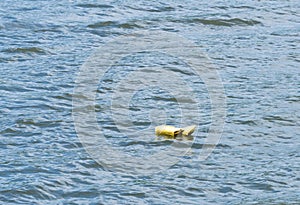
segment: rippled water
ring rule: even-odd
[[[9,0],[0,2],[0,111],[1,115],[0,130],[0,204],[187,204],[300,204],[300,154],[299,124],[300,114],[300,73],[299,69],[300,21],[299,17],[300,3],[294,0],[286,1],[199,1],[193,0],[185,2],[176,0],[160,2],[152,1],[55,1],[24,1]],[[136,31],[154,29],[175,33],[193,41],[203,49],[217,67],[223,82],[227,98],[227,118],[221,140],[214,151],[206,161],[199,161],[197,157],[203,147],[203,140],[210,124],[210,112],[209,99],[203,83],[191,80],[199,89],[198,98],[203,100],[201,106],[202,116],[199,122],[199,133],[190,153],[168,170],[149,176],[136,176],[107,171],[87,154],[77,137],[72,117],[72,98],[76,75],[82,65],[95,49],[116,37]],[[153,108],[152,103],[159,102],[159,107],[172,108],[167,114],[171,116],[169,123],[178,123],[176,103],[170,93],[160,93],[159,90],[151,94],[143,90],[133,97],[130,113],[136,129],[147,127],[151,122],[149,114]],[[142,143],[137,137],[124,142],[118,138],[116,145],[121,149],[140,154],[142,150],[150,147],[154,151],[167,148],[170,142]],[[105,107],[95,106],[99,121],[106,130],[109,140],[114,143],[112,137],[116,137],[113,123],[105,117]],[[181,75],[180,64],[173,64],[167,61],[157,61],[154,65],[168,65]],[[99,92],[97,103],[102,106],[109,103],[105,97],[105,93]],[[109,94],[113,82],[108,80],[107,90]],[[143,66],[137,57],[138,65]]]

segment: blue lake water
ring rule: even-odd
[[[202,1],[190,0],[185,2],[176,0],[156,1],[96,1],[64,0],[59,2],[36,0],[17,1],[13,0],[2,0],[0,6],[0,204],[198,204],[300,204],[300,198],[300,56],[300,2],[295,0],[285,1]],[[137,136],[129,139],[122,136],[109,116],[110,94],[122,77],[115,75],[135,67],[150,66],[154,67],[167,66],[195,88],[201,112],[197,135],[190,151],[177,163],[165,170],[151,175],[135,175],[108,170],[89,155],[77,136],[72,115],[72,106],[76,77],[81,67],[97,48],[118,37],[145,30],[157,30],[180,35],[190,40],[200,47],[217,69],[224,87],[227,113],[221,139],[211,155],[203,162],[197,157],[203,148],[204,140],[211,124],[211,109],[209,95],[203,82],[194,79],[184,71],[182,62],[174,63],[172,58],[141,54],[122,61],[105,75],[104,84],[99,84],[95,109],[98,121],[104,130],[108,142],[122,151],[135,155],[145,155],[169,148],[171,141],[154,141],[155,135]],[[154,88],[151,92],[144,89],[133,95],[129,116],[136,130],[143,130],[151,124],[151,118],[161,118],[157,109],[164,109],[168,124],[180,124],[180,109],[171,93]]]

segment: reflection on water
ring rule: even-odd
[[[81,1],[63,1],[54,5],[49,1],[0,1],[0,111],[2,118],[0,125],[0,203],[5,204],[34,204],[38,203],[67,204],[219,204],[299,204],[299,133],[300,122],[299,25],[298,13],[300,5],[297,1],[263,1],[223,2],[217,1],[201,2],[193,0],[188,2],[176,1],[155,2],[151,1],[109,1],[88,3]],[[204,83],[190,74],[183,63],[162,55],[137,54],[124,59],[110,69],[97,89],[97,101],[95,108],[99,125],[105,130],[107,141],[116,147],[133,155],[147,155],[169,147],[173,141],[156,138],[152,128],[144,135],[122,136],[109,115],[110,102],[109,98],[122,76],[131,69],[146,66],[167,67],[180,76],[197,90],[197,98],[202,102],[199,106],[200,114],[198,133],[194,136],[192,149],[176,164],[169,169],[152,176],[138,177],[134,175],[118,174],[108,171],[89,156],[77,137],[72,117],[72,101],[75,77],[80,67],[97,47],[119,36],[144,29],[156,29],[175,33],[196,42],[216,65],[223,81],[227,98],[227,117],[221,141],[207,160],[199,161],[197,157],[201,151],[211,123],[211,109],[209,96]],[[154,87],[137,91],[129,105],[129,112],[134,128],[130,127],[132,133],[151,127],[153,120],[166,119],[168,123],[176,125],[181,122],[178,117],[180,109],[172,94]],[[144,76],[152,70],[144,69]],[[165,112],[159,111],[166,108]]]

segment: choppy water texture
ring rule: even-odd
[[[300,36],[299,1],[294,0],[286,1],[180,1],[76,1],[9,0],[0,2],[0,89],[0,204],[207,204],[300,204],[300,174],[300,125],[300,62],[299,54]],[[197,157],[201,150],[205,136],[211,123],[209,99],[203,83],[190,80],[198,88],[197,97],[202,100],[200,105],[201,115],[199,131],[191,152],[175,165],[160,173],[149,176],[134,176],[107,171],[87,154],[76,135],[72,117],[72,100],[75,78],[79,69],[94,49],[119,36],[136,31],[154,29],[175,33],[193,41],[203,49],[217,68],[223,81],[227,99],[227,117],[221,141],[207,160],[200,162]],[[108,141],[121,150],[138,155],[144,150],[153,151],[168,148],[169,142],[153,142],[154,136],[149,136],[149,144],[146,139],[119,137],[107,110],[109,93],[113,91],[115,81],[114,74],[133,65],[143,66],[143,56],[136,56],[111,69],[99,87],[96,109],[99,123],[106,131]],[[130,107],[130,117],[137,129],[143,129],[151,124],[151,109],[164,108],[171,124],[178,124],[178,107],[171,93],[162,93],[157,89],[150,93],[143,89],[133,97]],[[180,63],[172,63],[170,59],[151,60],[149,56],[147,64],[153,66],[169,66],[173,72],[183,75]]]

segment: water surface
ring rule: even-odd
[[[0,111],[1,115],[0,130],[0,204],[206,204],[296,204],[300,202],[299,126],[300,112],[299,15],[300,3],[294,0],[288,1],[202,1],[191,0],[186,2],[174,0],[161,2],[153,1],[53,1],[23,1],[9,0],[0,2]],[[198,89],[197,97],[202,100],[199,133],[190,153],[175,165],[164,172],[149,176],[134,176],[107,171],[87,154],[77,137],[72,117],[72,97],[76,75],[85,60],[93,53],[94,49],[119,36],[136,31],[156,29],[175,33],[193,41],[202,48],[216,66],[224,84],[227,100],[227,118],[221,140],[214,151],[206,161],[199,161],[197,157],[201,151],[206,134],[211,123],[209,97],[202,82],[191,80]],[[178,124],[178,108],[173,96],[169,93],[161,93],[158,89],[151,93],[144,90],[136,94],[131,105],[131,116],[137,129],[143,129],[151,123],[150,113],[155,107],[153,103],[168,109],[169,123]],[[108,139],[122,150],[141,155],[143,149],[154,152],[169,147],[169,142],[151,143],[143,143],[137,138],[131,138],[127,141],[117,137],[113,122],[106,116],[105,107],[109,101],[102,96],[109,93],[114,81],[108,81],[118,69],[118,66],[107,75],[106,93],[99,92],[96,109],[99,122],[106,130]],[[149,64],[153,66],[167,65],[184,78],[180,63],[172,64],[170,59],[154,61],[149,57]],[[132,65],[143,66],[143,62],[137,57],[124,63],[130,69]]]

